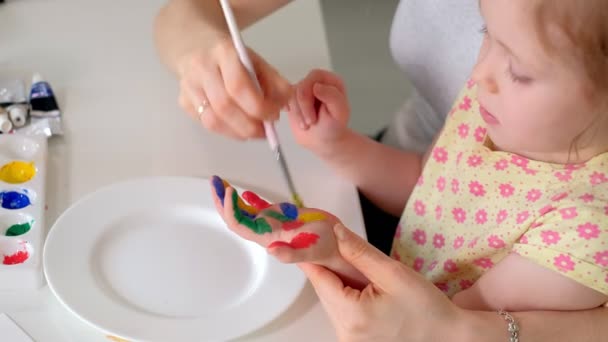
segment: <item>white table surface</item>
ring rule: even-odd
[[[0,79],[21,78],[28,81],[34,71],[40,71],[52,85],[64,114],[65,136],[50,140],[47,200],[49,209],[47,217],[48,227],[69,206],[83,196],[103,186],[127,179],[145,176],[207,176],[217,174],[246,187],[267,192],[282,183],[280,173],[265,142],[238,143],[207,133],[180,111],[176,103],[177,83],[158,61],[153,42],[152,21],[163,0],[136,0],[115,2],[84,0],[10,0],[0,6]],[[313,67],[331,68],[319,1],[303,0],[294,2],[275,15],[251,28],[244,35],[245,41],[263,55],[292,81],[297,81]],[[308,206],[324,208],[340,217],[347,226],[361,234],[364,230],[356,192],[352,185],[333,175],[329,169],[292,141],[286,122],[281,122],[278,127],[286,155],[298,189]],[[0,311],[9,314],[35,341],[108,341],[104,335],[82,322],[62,307],[46,287],[34,293],[0,293]],[[238,339],[244,341],[334,341],[333,329],[309,284],[294,304],[279,318],[260,330]],[[274,194],[287,196],[286,188],[272,190]]]

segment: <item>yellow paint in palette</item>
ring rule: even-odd
[[[105,336],[110,340],[112,341],[119,342],[129,342],[131,341],[123,339],[113,336],[109,335]]]
[[[34,177],[36,173],[36,169],[33,162],[13,161],[6,164],[0,168],[0,180],[1,180],[7,183],[15,184],[24,183],[30,180]]]

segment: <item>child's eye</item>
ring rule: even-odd
[[[532,78],[525,76],[516,74],[513,70],[512,66],[513,65],[509,64],[509,68],[507,69],[507,73],[514,83],[517,83],[528,84],[532,82]]]
[[[486,25],[485,24],[479,29],[479,33],[484,34],[482,35],[486,35],[488,33],[488,29]]]

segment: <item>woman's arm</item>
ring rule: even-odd
[[[209,49],[214,46],[218,39],[228,35],[227,29],[221,8],[218,0],[170,0],[158,13],[155,23],[155,39],[160,58],[172,71],[177,72],[180,58],[195,49]],[[232,7],[240,27],[245,28],[287,4],[291,0],[231,0]]]

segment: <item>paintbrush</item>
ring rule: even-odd
[[[241,62],[247,71],[250,77],[260,92],[262,91],[252,62],[249,56],[243,41],[236,21],[230,5],[229,0],[219,0],[225,17],[234,46]],[[286,181],[294,203],[299,207],[303,207],[303,203],[300,197],[296,191],[295,186],[282,151],[280,143],[273,122],[265,121],[264,126],[265,134],[270,147],[273,152],[276,159],[279,163],[282,173]]]

